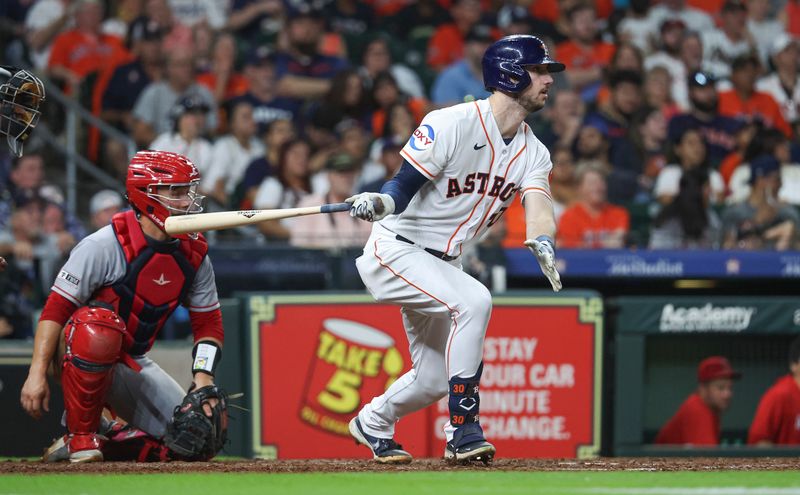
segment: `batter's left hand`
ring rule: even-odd
[[[553,239],[545,235],[532,239],[527,239],[524,243],[531,251],[536,258],[541,268],[543,273],[547,278],[551,285],[554,292],[560,291],[562,287],[559,274],[555,266],[555,251]]]
[[[389,194],[373,193],[362,193],[346,198],[345,202],[353,205],[349,211],[351,217],[359,218],[371,222],[378,221],[393,213],[395,208],[394,200]]]

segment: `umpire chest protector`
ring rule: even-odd
[[[175,240],[164,242],[155,241],[145,236],[134,211],[130,210],[115,215],[112,219],[112,227],[125,256],[126,267],[124,277],[112,285],[99,290],[94,299],[112,304],[116,312],[126,325],[126,332],[123,349],[132,356],[144,355],[150,348],[158,332],[180,302],[185,300],[199,267],[207,253],[207,244],[201,236],[194,240]]]

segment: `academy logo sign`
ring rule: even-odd
[[[667,304],[663,306],[659,323],[659,331],[664,332],[740,332],[746,330],[749,326],[752,318],[756,311],[756,307],[746,306],[715,306],[711,302],[702,306],[676,307],[672,304]]]

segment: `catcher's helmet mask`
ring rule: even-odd
[[[42,82],[28,71],[0,67],[0,121],[0,134],[5,135],[10,149],[18,157],[22,155],[24,142],[29,138],[32,131],[37,125],[40,115],[39,105],[45,98],[45,91]]]
[[[200,174],[195,166],[188,158],[176,153],[148,150],[138,152],[130,162],[126,184],[126,197],[134,209],[151,220],[163,231],[166,218],[172,215],[199,213],[203,211],[202,202],[204,196],[198,193]],[[162,194],[161,187],[169,187],[169,194]],[[197,238],[196,234],[189,234],[189,238]]]
[[[491,45],[484,54],[482,64],[484,84],[487,91],[497,90],[515,96],[523,92],[531,83],[531,77],[526,68],[532,66],[545,66],[549,73],[562,72],[565,68],[564,64],[556,61],[551,58],[545,44],[540,38],[530,35],[513,35],[502,38]]]

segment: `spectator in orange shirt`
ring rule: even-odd
[[[234,65],[236,58],[236,42],[233,36],[229,34],[222,34],[217,37],[214,44],[210,70],[196,77],[196,82],[204,86],[212,92],[215,100],[218,104],[247,92],[249,85],[247,80],[240,72],[236,70]]]
[[[629,213],[623,208],[607,203],[607,188],[605,171],[600,167],[589,163],[578,168],[576,172],[576,178],[578,185],[578,198],[574,205],[566,209],[562,215],[558,224],[558,236],[557,243],[561,248],[611,249],[624,247],[625,239],[630,227]]]
[[[83,79],[89,74],[100,70],[106,67],[116,65],[129,57],[119,38],[102,33],[101,28],[103,17],[103,8],[98,0],[81,0],[77,5],[74,18],[75,28],[65,32],[56,37],[54,41],[48,65],[50,76],[67,82],[67,92],[74,92]]]
[[[609,64],[615,51],[615,45],[597,40],[596,14],[593,7],[585,4],[579,4],[566,12],[570,27],[570,39],[557,45],[556,50],[558,58],[563,61],[567,69],[565,73],[572,87],[583,93],[585,100],[592,99],[602,80],[603,68]]]
[[[769,94],[756,91],[755,84],[759,74],[760,64],[757,57],[751,54],[736,58],[732,64],[731,81],[733,89],[719,93],[719,111],[721,115],[727,116],[744,120],[761,120],[765,126],[777,128],[787,136],[791,136],[791,129],[782,114],[779,105]]]
[[[703,360],[698,367],[698,389],[686,399],[675,414],[661,429],[655,439],[655,444],[668,444],[706,446],[718,445],[720,438],[720,415],[729,408],[733,393],[733,381],[740,378],[741,374],[733,369],[728,360],[721,356],[712,356]]]
[[[428,65],[435,70],[438,71],[462,58],[463,54],[464,38],[466,34],[481,18],[481,6],[479,0],[455,0],[449,10],[453,22],[442,25],[438,27],[428,43],[427,58]]]

